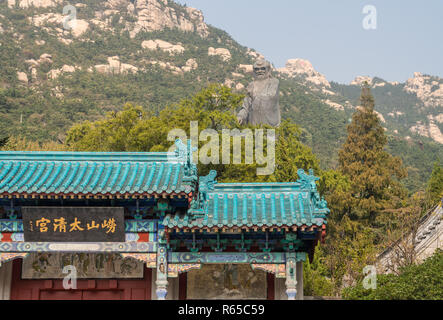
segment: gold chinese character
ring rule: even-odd
[[[78,220],[77,217],[76,217],[73,223],[70,224],[70,228],[69,232],[76,231],[74,230],[83,231],[84,229],[85,228],[81,228],[80,225],[81,221]]]
[[[116,219],[112,218],[108,220],[104,220],[104,222],[102,224],[102,228],[106,228],[109,229],[105,232],[107,233],[114,233],[116,228],[116,225],[115,220]]]
[[[97,223],[93,220],[90,225],[88,222],[87,226],[87,230],[95,229],[99,229],[100,225],[99,224],[95,224]]]
[[[54,225],[53,223],[54,231],[55,233],[59,228],[59,232],[66,232],[66,225],[67,225],[66,221],[63,217],[59,219],[54,219]]]
[[[39,226],[40,228],[40,232],[47,232],[48,230],[47,224],[51,222],[50,220],[44,218],[40,218],[42,219],[36,221],[36,226]]]

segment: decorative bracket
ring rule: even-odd
[[[147,268],[156,268],[157,264],[157,254],[155,253],[121,253],[121,255],[124,259],[127,258],[131,258],[142,262],[145,263]]]
[[[275,274],[277,279],[278,278],[286,278],[286,268],[285,264],[251,264],[252,269],[255,270],[255,269],[264,271],[270,273]]]
[[[190,270],[197,269],[201,269],[202,265],[200,264],[169,264],[168,267],[168,277],[171,277],[176,278],[181,273],[189,272]]]
[[[0,268],[2,264],[6,262],[20,258],[24,259],[25,258],[27,257],[29,253],[25,253],[21,252],[22,253],[5,252],[1,252],[0,255]]]

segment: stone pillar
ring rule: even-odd
[[[168,292],[168,281],[167,277],[168,275],[168,271],[167,252],[166,245],[162,244],[159,244],[157,255],[157,261],[156,284],[156,294],[158,300],[165,300]]]
[[[0,300],[9,300],[10,298],[11,285],[12,275],[12,267],[13,261],[9,261],[4,263],[0,265]]]
[[[285,280],[287,279],[283,278],[276,278],[275,281],[275,299],[278,300],[287,300],[286,289]]]
[[[288,300],[295,300],[297,293],[297,288],[296,267],[296,256],[295,252],[291,252],[286,254],[286,283],[285,281],[286,287],[286,293],[288,297]]]
[[[296,264],[296,277],[297,285],[296,283],[297,291],[296,300],[304,300],[303,283],[303,261],[297,261]]]

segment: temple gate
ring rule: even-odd
[[[70,152],[0,152],[0,266],[0,299],[187,299],[247,298],[268,299],[281,299],[279,292],[283,289],[288,299],[303,298],[302,263],[312,257],[316,243],[324,240],[328,210],[326,203],[318,194],[313,172],[298,171],[299,180],[292,183],[241,183],[217,184],[215,171],[204,177],[198,176],[197,167],[192,161],[190,142],[186,145],[177,140],[175,153],[92,153]],[[78,281],[77,289],[65,290],[62,284],[66,269],[74,267]]]

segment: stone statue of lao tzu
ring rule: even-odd
[[[244,100],[242,108],[237,116],[240,125],[249,124],[255,125],[266,124],[277,128],[280,125],[281,119],[279,103],[279,80],[271,76],[271,67],[270,63],[262,59],[254,64],[253,70],[255,80],[251,82],[247,88],[247,94]]]

